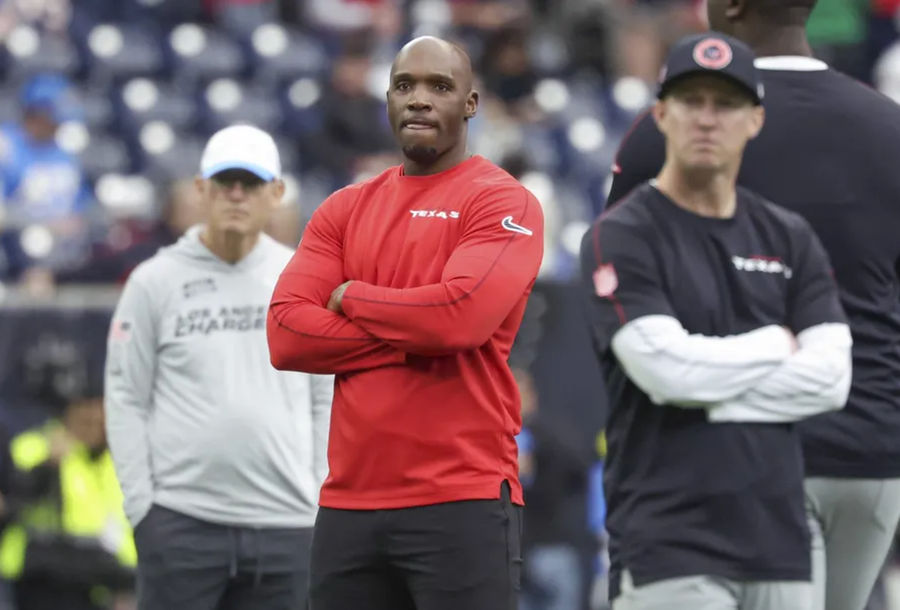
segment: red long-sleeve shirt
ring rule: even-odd
[[[428,176],[404,176],[400,167],[392,168],[372,180],[340,190],[323,203],[310,220],[299,247],[275,288],[268,319],[269,352],[275,368],[337,374],[328,451],[330,473],[321,491],[320,505],[333,508],[364,509],[400,508],[460,500],[499,498],[501,480],[510,481],[513,502],[522,503],[515,438],[521,426],[519,394],[506,362],[541,261],[543,246],[543,215],[538,201],[509,174],[477,155],[444,172]],[[324,308],[334,288],[346,280],[354,280],[343,296],[343,316]]]

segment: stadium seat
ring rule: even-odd
[[[287,81],[309,76],[320,77],[328,70],[328,60],[321,42],[298,31],[287,28],[280,24],[266,24],[259,27],[253,32],[250,42],[250,58],[254,79],[260,84],[272,86],[279,85]]]
[[[269,132],[279,131],[283,122],[282,108],[275,92],[265,88],[241,83],[233,79],[223,78],[211,82],[204,91],[202,98],[202,107],[200,127],[201,133],[208,135],[228,125],[241,122],[250,123]]]
[[[291,174],[297,171],[299,167],[299,153],[295,141],[290,138],[280,136],[277,134],[273,134],[279,153],[284,174]]]
[[[131,174],[119,172],[109,172],[101,175],[96,179],[94,191],[96,199],[110,219],[121,219],[132,218],[145,219],[152,218],[157,212],[156,206],[157,190],[149,178],[140,174]]]
[[[21,112],[19,102],[19,88],[14,86],[6,86],[0,89],[0,124],[8,122],[16,122],[21,116]]]
[[[246,68],[246,59],[242,46],[222,31],[213,28],[186,22],[174,28],[166,40],[165,47],[174,84],[181,88],[192,88],[218,78],[243,76]]]
[[[130,171],[133,167],[131,155],[127,143],[112,134],[100,131],[91,131],[85,146],[77,154],[86,176],[92,183],[101,175],[107,173],[120,173]]]
[[[116,118],[113,104],[106,90],[101,88],[89,86],[77,86],[76,91],[76,96],[80,103],[82,117],[89,130],[106,130],[112,127]]]
[[[161,81],[144,78],[136,78],[125,83],[116,96],[116,105],[119,109],[120,125],[127,132],[134,132],[147,123],[153,121],[165,121],[178,131],[190,129],[196,120],[197,103],[193,95]]]
[[[190,134],[176,133],[172,126],[162,121],[153,121],[142,126],[138,135],[139,152],[143,168],[143,172],[155,182],[165,183],[172,180],[188,177],[196,174],[205,141],[202,137]]]
[[[150,76],[160,74],[164,68],[164,58],[160,44],[152,31],[129,24],[112,24],[106,23],[95,26],[87,35],[85,52],[90,81],[104,85],[140,76]]]
[[[283,107],[285,132],[293,136],[300,136],[304,134],[316,132],[321,126],[321,102],[323,87],[321,81],[308,77],[303,77],[285,84],[280,91],[280,97]]]
[[[169,30],[180,23],[204,18],[205,12],[204,6],[206,2],[202,0],[116,0],[116,4],[121,4],[121,10],[123,19],[129,22],[144,26],[148,23],[156,24]]]
[[[6,78],[7,82],[20,82],[32,74],[43,72],[51,72],[69,76],[76,74],[80,68],[79,56],[74,45],[66,37],[42,34],[30,26],[18,26],[7,36],[4,42],[7,63]]]

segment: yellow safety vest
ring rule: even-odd
[[[134,567],[138,561],[132,533],[123,509],[123,496],[117,480],[111,456],[108,450],[96,458],[92,458],[87,447],[77,443],[59,464],[60,503],[50,499],[39,501],[21,510],[16,522],[8,526],[0,539],[0,575],[8,579],[17,579],[22,572],[27,544],[28,531],[63,532],[74,536],[98,538],[109,548],[113,549],[122,565]],[[29,471],[45,462],[50,456],[50,434],[62,424],[54,421],[39,429],[25,432],[14,438],[10,446],[13,463],[18,470]]]

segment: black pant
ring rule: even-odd
[[[500,500],[472,500],[401,509],[364,511],[320,508],[314,531],[310,577],[310,610],[515,610],[520,583],[521,557],[522,509],[510,503],[508,483],[503,482]]]
[[[91,599],[90,588],[73,586],[61,583],[50,578],[30,578],[13,583],[15,610],[103,610],[103,606]],[[7,608],[1,602],[0,607]]]
[[[138,606],[140,610],[302,610],[306,605],[311,528],[260,529],[231,527],[205,522],[155,505],[134,531],[138,554]]]

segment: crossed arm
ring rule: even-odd
[[[658,264],[647,244],[653,240],[631,225],[609,221],[597,223],[582,244],[582,275],[588,293],[591,327],[602,350],[607,344],[629,378],[657,404],[707,409],[710,421],[785,422],[840,408],[845,404],[851,381],[851,339],[824,251],[810,230],[797,234],[797,250],[806,254],[792,263],[795,271],[788,289],[785,327],[774,324],[731,336],[719,337],[688,333],[678,320],[659,279]],[[604,269],[616,277],[614,290],[609,290],[609,281],[602,281]]]
[[[343,229],[347,219],[339,200],[321,208],[312,218],[297,253],[285,269],[274,292],[267,325],[271,359],[275,368],[324,373],[342,373],[405,363],[407,354],[439,356],[477,348],[489,340],[534,281],[542,255],[542,215],[538,202],[524,189],[514,188],[488,193],[468,208],[462,237],[449,258],[438,282],[413,288],[391,288],[344,277]],[[508,215],[532,229],[532,235],[505,230],[501,221]]]
[[[613,338],[612,349],[628,376],[658,404],[708,409],[709,421],[775,423],[796,421],[814,415],[844,407],[850,387],[852,342],[848,326],[842,323],[821,323],[797,334],[795,349],[790,331],[778,326],[767,326],[742,334],[725,337],[689,335],[675,318],[664,316],[645,316],[625,325]]]

